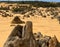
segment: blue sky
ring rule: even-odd
[[[12,1],[42,1],[53,2],[60,2],[60,0],[9,0]],[[1,1],[9,1],[7,0],[0,0]]]
[[[55,2],[60,2],[60,0],[41,0],[44,1]]]

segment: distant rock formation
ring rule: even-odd
[[[21,20],[17,15],[12,21],[12,24],[21,24],[25,23],[25,22]]]

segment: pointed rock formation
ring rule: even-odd
[[[13,24],[21,24],[25,23],[25,22],[21,20],[17,15],[12,21]]]
[[[22,38],[22,32],[23,26],[19,25],[17,25],[13,30],[9,36],[10,39],[10,37],[19,36],[17,37]]]
[[[19,25],[17,25],[13,30],[9,36],[7,40],[4,45],[4,47],[20,47],[20,45],[22,42],[22,30],[23,26]]]
[[[15,27],[9,36],[8,39],[4,45],[4,47],[38,47],[37,43],[33,35],[32,28],[32,22],[31,21],[27,21],[26,26],[25,24],[24,29],[22,26],[18,25]],[[23,32],[23,30],[24,30],[24,31]]]
[[[37,43],[34,37],[32,29],[32,22],[31,21],[27,21],[25,27],[24,33],[23,37],[25,41],[24,40],[25,44],[24,42],[25,46],[26,47],[37,47]]]

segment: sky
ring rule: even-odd
[[[53,2],[60,2],[60,0],[8,0],[11,1],[42,1]],[[9,1],[7,0],[0,0],[1,1]]]

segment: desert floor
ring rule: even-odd
[[[57,19],[51,19],[50,17],[44,18],[43,18],[39,16],[38,17],[34,16],[29,18],[25,18],[23,19],[21,15],[20,17],[21,19],[26,22],[27,21],[32,21],[33,25],[33,32],[40,32],[44,35],[52,36],[56,35],[57,38],[60,42],[60,25]],[[16,26],[10,26],[11,24],[12,19],[13,21],[14,16],[12,17],[1,17],[0,15],[0,47],[3,47],[3,45],[7,39],[9,35],[14,28]]]

